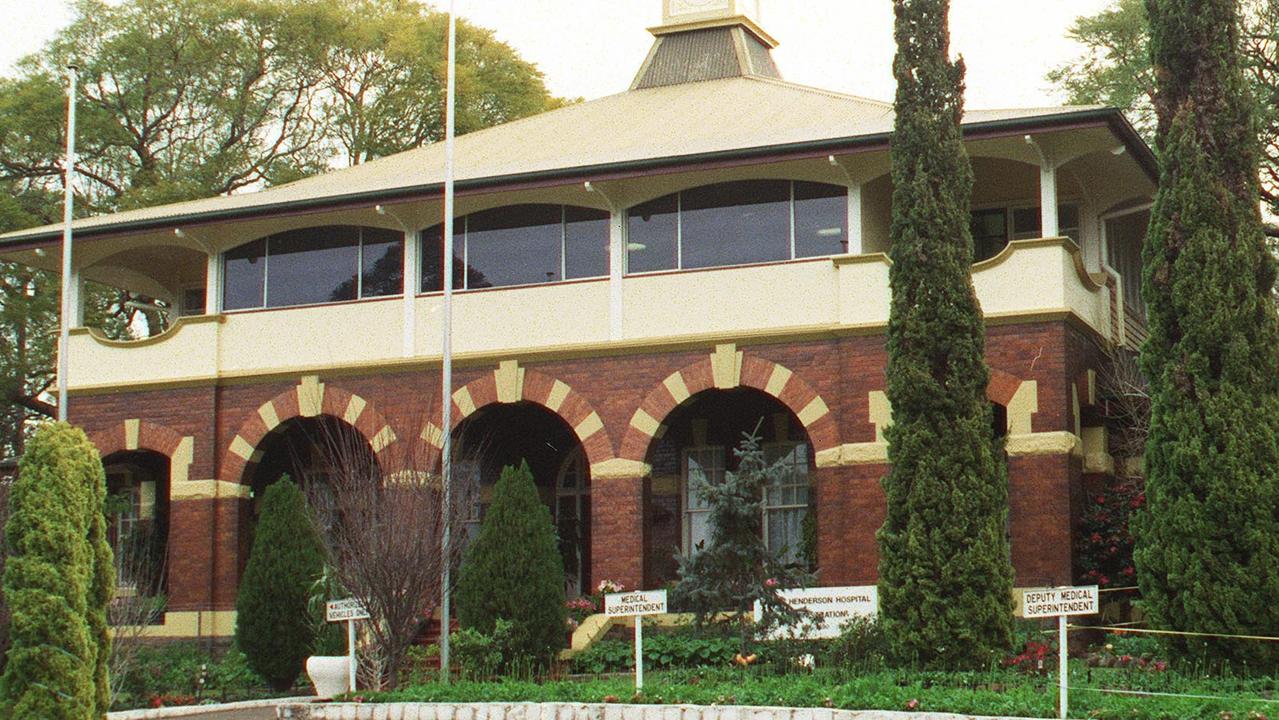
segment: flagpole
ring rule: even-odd
[[[76,119],[77,67],[70,63],[66,68],[69,81],[68,94],[67,129],[64,187],[63,232],[61,272],[61,296],[57,378],[58,382],[58,397],[57,416],[59,421],[67,422],[68,412],[67,390],[69,369],[68,350],[70,324],[72,320],[72,224],[74,196]]]
[[[446,104],[443,252],[443,331],[442,354],[442,451],[441,464],[443,505],[441,601],[440,657],[442,682],[448,683],[450,678],[450,623],[451,527],[453,512],[451,505],[452,421],[452,317],[454,258],[454,162],[456,69],[456,33],[455,2],[450,0],[448,12],[448,50]]]

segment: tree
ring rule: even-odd
[[[237,597],[235,639],[251,668],[278,690],[286,690],[294,684],[315,644],[315,626],[307,609],[312,586],[323,574],[324,561],[322,547],[309,520],[306,498],[296,484],[286,475],[266,489],[251,551]]]
[[[883,481],[887,502],[887,517],[879,532],[881,617],[898,659],[933,666],[979,666],[1011,645],[1011,568],[1005,530],[1007,511],[1007,473],[986,395],[989,373],[984,361],[984,323],[971,281],[972,241],[968,223],[973,174],[960,134],[964,65],[949,59],[948,0],[895,0],[897,53],[893,67],[897,82],[896,125],[891,144],[892,176],[894,184],[890,281],[892,294],[888,331],[887,393],[893,410],[893,425],[886,431],[891,469]]]
[[[73,20],[39,53],[21,61],[13,78],[0,78],[0,225],[0,232],[60,221],[66,103],[63,67],[71,57],[79,64],[77,213],[84,215],[225,194],[285,183],[343,164],[354,164],[435,141],[443,134],[445,16],[419,0],[344,0],[332,3],[268,0],[76,0]],[[44,394],[53,381],[52,337],[57,324],[58,280],[47,273],[0,263],[0,398],[7,408],[0,419],[0,455],[20,454],[25,421],[55,414]],[[538,113],[563,102],[550,96],[537,69],[485,28],[459,23],[459,133]],[[129,301],[153,299],[91,286],[87,325],[109,321],[108,337],[128,337],[138,311]],[[152,314],[144,325],[151,335],[164,328],[164,317]]]
[[[769,551],[763,535],[764,493],[769,484],[782,482],[793,469],[784,463],[767,464],[759,435],[748,432],[734,453],[739,459],[738,471],[725,473],[723,482],[716,484],[701,483],[696,490],[700,499],[708,505],[709,543],[692,549],[689,555],[678,555],[680,582],[676,590],[679,603],[693,609],[698,624],[705,624],[718,613],[728,611],[739,631],[739,653],[746,656],[752,639],[782,625],[794,624],[804,619],[804,615],[786,603],[780,595],[781,591],[809,585],[815,578],[798,565],[785,563],[778,552]],[[749,622],[757,602],[761,607],[761,623]]]
[[[104,670],[106,657],[103,588],[114,586],[110,549],[102,544],[105,480],[98,454],[83,432],[61,422],[42,426],[31,439],[9,498],[9,517],[4,529],[8,551],[3,588],[11,613],[11,646],[0,687],[0,714],[4,716],[76,720],[104,717],[108,709]]]
[[[1150,335],[1141,357],[1151,390],[1151,423],[1145,455],[1147,510],[1133,521],[1138,578],[1148,619],[1157,627],[1181,631],[1262,635],[1279,628],[1279,612],[1272,600],[1279,592],[1279,320],[1271,296],[1276,274],[1275,262],[1266,247],[1258,206],[1257,149],[1253,134],[1253,108],[1238,51],[1239,16],[1233,0],[1152,0],[1148,5],[1152,59],[1158,84],[1155,96],[1160,182],[1144,254],[1143,292],[1147,304]],[[1279,659],[1279,646],[1199,638],[1173,638],[1170,645],[1182,654],[1213,656],[1271,668]]]
[[[446,565],[454,572],[460,563],[464,544],[459,532],[472,505],[472,488],[454,486],[449,505],[445,505],[437,471],[438,450],[425,441],[396,440],[375,455],[367,441],[356,431],[332,418],[322,418],[312,442],[320,451],[324,476],[304,479],[317,527],[326,543],[333,581],[362,602],[371,616],[366,626],[372,641],[361,654],[375,686],[398,687],[407,651],[437,608],[441,598],[442,571]],[[442,527],[449,520],[455,533],[447,557],[441,549]],[[428,425],[424,411],[408,424],[419,428]]]
[[[1048,80],[1066,92],[1069,103],[1077,104],[1104,104],[1121,109],[1147,141],[1153,141],[1156,128],[1154,101],[1157,82],[1151,63],[1149,27],[1144,0],[1115,0],[1115,5],[1095,15],[1079,17],[1067,35],[1085,47],[1085,53],[1071,62],[1056,68],[1048,74]],[[1262,196],[1275,212],[1279,212],[1279,0],[1243,0],[1240,4],[1243,26],[1240,36],[1241,62],[1255,105],[1257,140],[1261,153],[1260,172]]]
[[[498,619],[512,621],[516,656],[508,659],[508,663],[528,662],[539,667],[545,667],[563,645],[566,633],[566,618],[563,565],[550,512],[538,495],[526,461],[519,466],[504,468],[493,490],[492,500],[480,530],[463,559],[457,591],[458,618],[463,628],[473,628],[483,633],[492,633]]]

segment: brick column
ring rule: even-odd
[[[1073,531],[1082,501],[1082,466],[1080,458],[1072,452],[1011,455],[1008,459],[1012,558],[1015,571],[1015,584],[1020,587],[1071,584],[1073,580]]]
[[[876,463],[816,468],[814,478],[817,518],[819,583],[825,586],[874,584],[877,579],[878,548],[875,535],[885,519],[886,505],[880,480],[888,470],[888,464]]]
[[[624,477],[593,476],[591,483],[591,577],[594,584],[606,579],[619,582],[629,589],[644,588],[646,580],[644,576],[644,550],[646,546],[644,515],[647,479],[638,476]]]

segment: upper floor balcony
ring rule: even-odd
[[[882,332],[889,316],[888,251],[892,190],[887,153],[882,151],[459,194],[454,232],[455,278],[453,349],[459,360],[609,351],[715,341]],[[86,241],[75,250],[78,278],[127,288],[154,299],[167,315],[167,331],[130,341],[105,340],[97,331],[77,327],[71,337],[69,387],[74,390],[431,362],[442,354],[443,212],[438,196],[397,203],[323,208],[303,213],[174,226]],[[989,323],[1072,317],[1112,343],[1135,342],[1142,331],[1138,262],[1153,185],[1144,169],[1118,151],[1109,129],[1055,135],[996,138],[969,143],[975,175],[973,202],[974,288]],[[1059,159],[1047,163],[1045,146]]]

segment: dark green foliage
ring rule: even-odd
[[[1279,327],[1271,294],[1275,279],[1275,262],[1266,249],[1259,213],[1252,108],[1239,65],[1236,3],[1229,0],[1163,0],[1147,4],[1158,89],[1156,106],[1161,177],[1144,254],[1144,296],[1147,302],[1150,336],[1141,356],[1152,394],[1151,423],[1146,455],[1147,511],[1133,520],[1138,576],[1148,618],[1157,628],[1214,633],[1272,635],[1279,626],[1279,443]],[[1180,654],[1207,655],[1265,669],[1279,664],[1279,644],[1195,639],[1172,641]]]
[[[847,672],[862,672],[883,669],[890,655],[891,648],[882,626],[875,618],[855,617],[844,623],[839,637],[826,643],[821,658],[821,666],[838,668]]]
[[[180,642],[140,649],[119,680],[120,689],[116,710],[152,707],[158,703],[174,705],[206,701],[226,702],[260,698],[270,695],[265,682],[250,669],[243,653],[234,648],[219,657],[193,643]]]
[[[740,630],[740,653],[747,654],[752,636],[764,634],[780,625],[798,622],[804,618],[781,599],[779,591],[810,585],[814,577],[801,567],[783,562],[778,553],[770,552],[763,537],[764,488],[781,473],[791,471],[785,464],[767,464],[759,435],[746,433],[740,447],[733,450],[739,461],[737,472],[726,472],[723,482],[715,485],[703,484],[697,488],[698,496],[708,505],[709,543],[704,547],[695,548],[689,556],[678,555],[680,581],[675,590],[675,603],[695,613],[698,625],[703,626],[717,613],[728,612],[737,617],[736,625]],[[752,615],[756,601],[762,606],[762,619],[759,623],[745,622]]]
[[[236,644],[247,656],[249,666],[276,689],[284,690],[291,687],[302,670],[306,657],[312,653],[316,640],[315,624],[307,606],[313,585],[323,573],[323,549],[311,523],[305,498],[301,490],[286,475],[266,489],[250,555],[237,598]]]
[[[106,674],[105,598],[109,598],[114,586],[111,552],[104,544],[102,504],[105,493],[105,478],[98,454],[83,432],[62,422],[41,427],[27,445],[17,480],[10,493],[9,517],[4,529],[8,552],[3,587],[10,608],[12,645],[0,688],[0,717],[80,720],[103,717],[107,711]]]
[[[879,581],[882,622],[899,660],[931,666],[982,666],[1011,646],[1011,571],[1005,528],[1007,509],[1006,471],[986,394],[989,373],[984,361],[984,324],[971,281],[972,242],[969,225],[972,173],[958,126],[962,116],[964,64],[948,59],[947,0],[895,0],[897,53],[893,69],[897,80],[896,123],[891,150],[894,188],[890,279],[892,296],[888,335],[887,391],[894,422],[887,432],[891,470],[884,480],[888,515],[878,534],[880,549]]]
[[[650,634],[646,630],[644,642],[645,671],[684,668],[715,667],[730,667],[739,647],[736,640],[728,637],[689,633]],[[604,640],[595,643],[585,651],[573,657],[571,665],[573,672],[594,674],[631,671],[634,667],[634,646],[632,642],[619,640]]]
[[[479,533],[467,551],[461,567],[457,591],[458,616],[462,626],[487,634],[492,634],[499,618],[513,622],[512,656],[507,662],[544,666],[564,644],[567,633],[563,566],[550,513],[539,497],[526,461],[517,468],[506,466],[494,488],[492,500]]]

